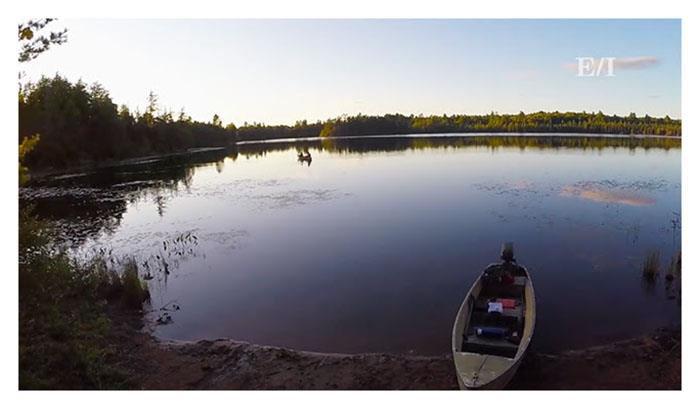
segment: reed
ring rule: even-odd
[[[121,298],[125,307],[132,309],[141,309],[144,303],[150,299],[150,295],[147,284],[139,277],[138,270],[138,265],[134,259],[128,259],[126,263],[124,264],[121,276]]]
[[[681,274],[681,253],[679,250],[672,258],[667,270],[666,276],[666,280],[671,281],[677,278],[680,278]]]
[[[657,279],[660,269],[660,254],[659,250],[651,250],[653,251],[648,251],[645,257],[642,270],[642,275],[645,280],[649,282],[653,282]]]

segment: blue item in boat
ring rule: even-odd
[[[485,326],[481,327],[481,326],[475,328],[477,336],[489,337],[492,338],[501,338],[505,337],[508,333],[508,329],[499,327],[491,327]]]

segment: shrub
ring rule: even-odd
[[[76,261],[55,245],[49,226],[32,215],[29,209],[21,209],[19,220],[19,381],[20,389],[84,389],[123,388],[129,386],[129,375],[116,364],[117,360],[109,342],[111,322],[106,313],[106,305],[110,302],[118,302],[119,306],[140,310],[143,302],[149,297],[147,287],[138,276],[138,268],[134,260],[124,264],[120,272],[108,267],[104,259],[96,258],[87,262]]]

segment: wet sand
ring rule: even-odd
[[[192,342],[162,342],[148,333],[133,327],[134,319],[115,326],[115,343],[123,359],[120,364],[129,369],[142,389],[199,389],[268,390],[291,389],[324,390],[328,389],[351,390],[359,389],[380,390],[446,390],[458,388],[451,356],[412,356],[385,354],[333,354],[306,352],[221,339]],[[681,389],[681,329],[660,329],[649,335],[607,345],[552,355],[529,351],[508,389],[533,390],[568,389],[595,390],[599,389],[628,390]]]

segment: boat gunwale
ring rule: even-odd
[[[524,269],[527,279],[526,286],[532,289],[532,311],[530,319],[532,323],[532,330],[528,336],[522,339],[518,346],[518,349],[515,356],[511,358],[493,355],[459,351],[456,341],[457,324],[460,317],[464,315],[464,311],[467,306],[470,297],[481,280],[486,270],[485,268],[474,282],[470,288],[461,304],[453,325],[452,336],[452,348],[453,362],[455,366],[456,374],[459,379],[461,385],[468,389],[486,389],[500,381],[510,371],[516,370],[530,345],[536,323],[536,298],[533,281],[529,271],[525,266],[515,263]],[[493,357],[506,361],[511,361],[510,365],[501,373],[496,377],[490,381],[480,385],[468,386],[466,382],[459,373],[455,356],[457,353],[467,355]]]

